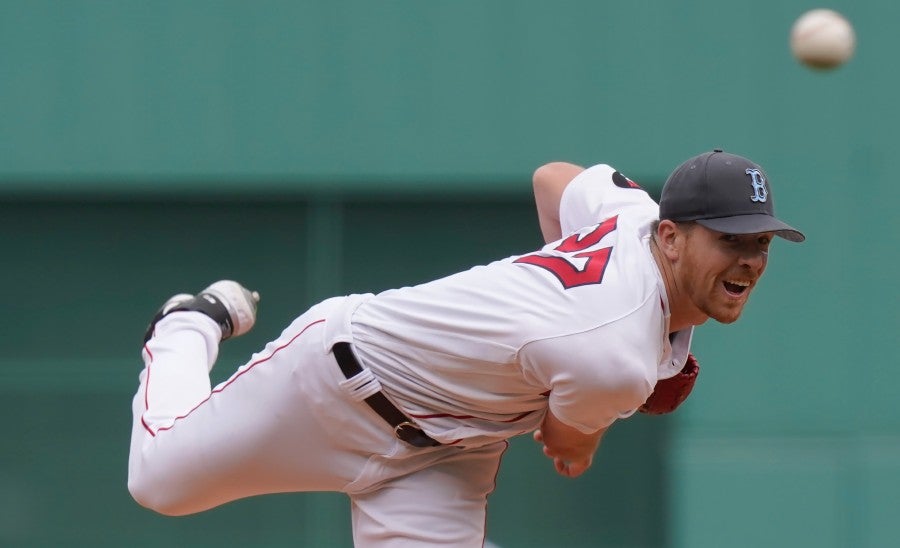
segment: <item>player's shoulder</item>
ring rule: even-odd
[[[591,166],[587,168],[575,177],[572,182],[581,181],[585,181],[591,184],[611,185],[614,188],[618,188],[630,190],[644,190],[641,186],[615,167],[609,164],[600,163]]]
[[[563,234],[570,234],[584,227],[594,225],[614,216],[633,218],[637,224],[651,221],[658,217],[658,205],[640,185],[612,166],[605,164],[598,164],[587,169],[572,180],[561,196],[559,213],[560,223]]]
[[[608,164],[597,164],[586,169],[573,178],[564,191],[561,200],[561,212],[587,210],[598,214],[601,210],[608,215],[617,208],[638,205],[653,207],[657,205],[643,187],[619,170]]]

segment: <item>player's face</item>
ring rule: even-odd
[[[723,323],[732,323],[738,319],[751,293],[767,266],[769,245],[774,236],[772,232],[739,235],[717,232],[695,223],[687,232],[682,257],[678,268],[680,281],[686,294],[696,308],[706,316]]]

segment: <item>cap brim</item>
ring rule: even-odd
[[[764,214],[751,214],[728,217],[695,220],[696,222],[710,229],[720,232],[731,234],[748,234],[768,232],[774,232],[780,237],[793,242],[801,242],[805,240],[804,234],[774,217]]]

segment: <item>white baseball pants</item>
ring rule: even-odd
[[[483,546],[484,540],[486,498],[493,488],[506,441],[469,449],[452,446],[415,448],[396,438],[389,425],[363,402],[353,399],[342,386],[344,379],[323,337],[324,325],[338,298],[317,305],[300,317],[226,381],[212,389],[208,374],[216,360],[221,332],[213,320],[198,312],[175,312],[159,321],[142,354],[145,365],[133,403],[133,425],[129,464],[128,488],[138,503],[166,515],[182,515],[203,511],[236,499],[268,493],[311,491],[339,491],[350,496],[354,544],[365,547],[434,546]]]

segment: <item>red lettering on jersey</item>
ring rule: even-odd
[[[568,255],[564,257],[555,255],[551,256],[537,252],[520,257],[513,262],[524,264],[529,264],[543,268],[555,275],[565,289],[586,285],[601,283],[612,251],[612,246],[591,251],[585,250],[598,244],[602,238],[615,230],[617,226],[617,215],[597,225],[592,231],[579,239],[578,233],[565,238],[554,250]],[[587,259],[581,271],[577,268],[574,259]]]

